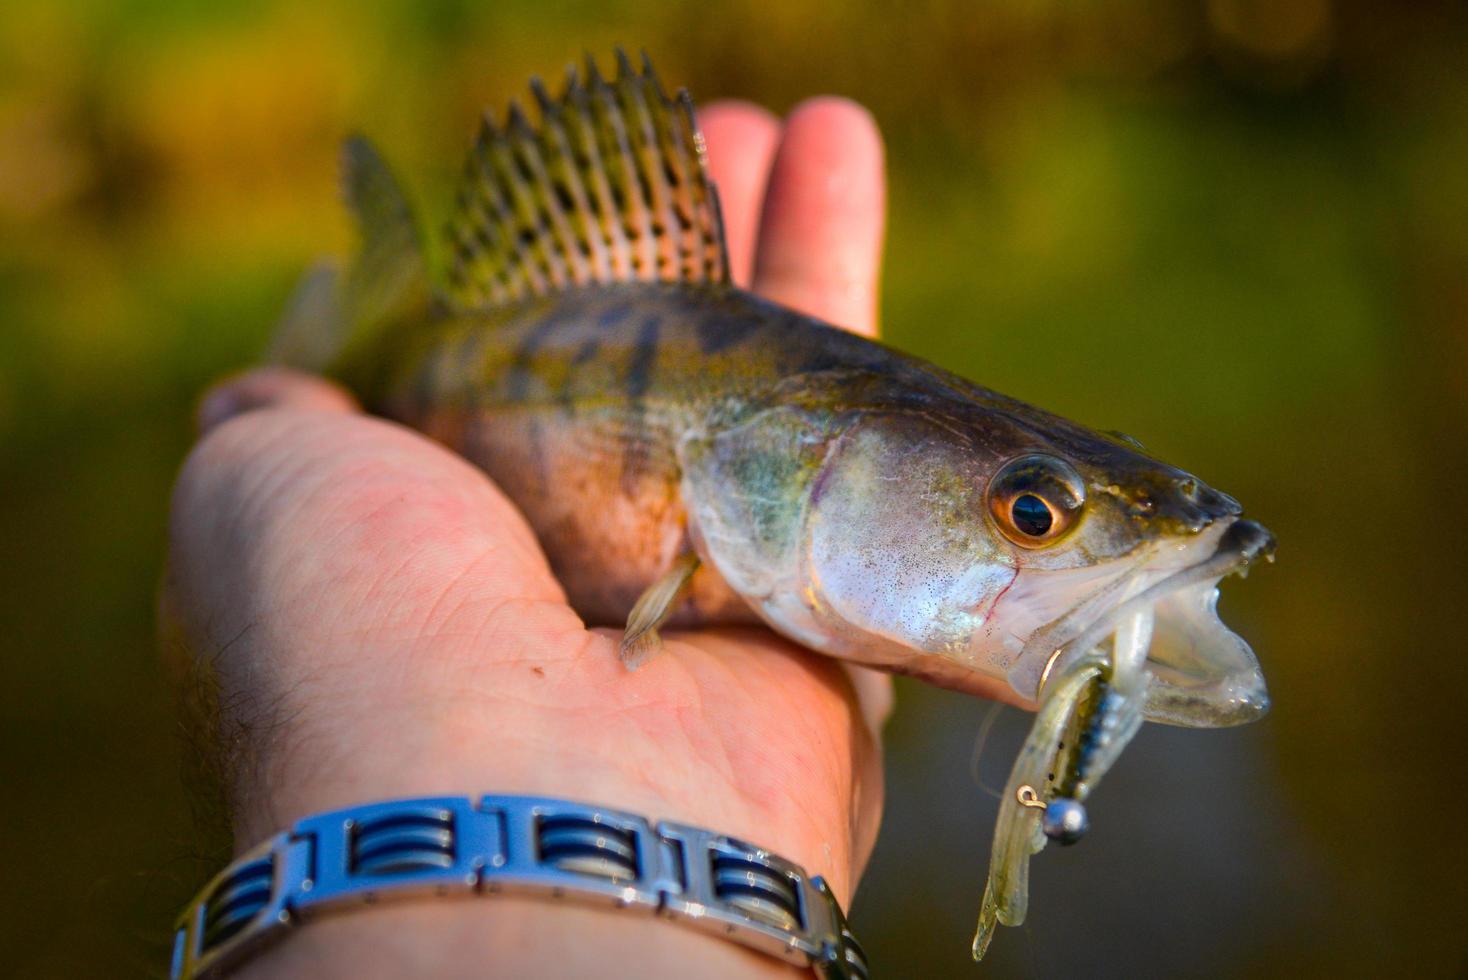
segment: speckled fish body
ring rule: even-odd
[[[1029,856],[1050,836],[1072,840],[1085,820],[1081,804],[1144,719],[1206,728],[1257,719],[1269,703],[1253,651],[1216,616],[1217,582],[1273,555],[1274,539],[1231,498],[1145,453],[1133,439],[1092,430],[989,390],[922,361],[749,294],[730,283],[717,202],[686,93],[669,100],[650,73],[623,60],[616,82],[572,76],[559,100],[537,87],[538,129],[514,108],[503,130],[488,120],[470,157],[446,240],[447,271],[430,270],[407,199],[375,151],[360,139],[347,143],[345,185],[364,234],[351,269],[310,276],[276,339],[277,359],[335,374],[372,410],[424,431],[483,468],[526,515],[573,605],[590,624],[627,624],[619,649],[629,668],[657,653],[659,626],[763,622],[790,639],[826,654],[1038,709],[1032,732],[1011,773],[974,952],[980,956],[996,926],[1024,920]]]

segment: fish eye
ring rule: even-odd
[[[1033,454],[1009,461],[991,481],[989,492],[989,510],[998,529],[1012,542],[1026,548],[1042,547],[1055,542],[1074,526],[1080,515],[1085,501],[1084,484],[1077,472],[1066,461],[1047,455]]]

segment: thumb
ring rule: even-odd
[[[283,407],[307,411],[344,413],[357,410],[356,402],[344,389],[321,378],[283,367],[263,367],[226,379],[207,392],[201,400],[197,414],[197,424],[201,436],[232,418],[249,411],[270,407]]]

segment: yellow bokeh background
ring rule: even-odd
[[[666,81],[689,86],[696,98],[749,97],[782,112],[806,95],[835,91],[870,105],[887,135],[892,186],[882,316],[891,342],[994,387],[1102,428],[1119,428],[1237,497],[1281,538],[1279,565],[1224,587],[1223,612],[1258,649],[1276,700],[1272,716],[1247,730],[1202,733],[1148,728],[1094,800],[1090,840],[1038,858],[1031,922],[1000,937],[982,971],[997,976],[1452,976],[1468,966],[1468,850],[1450,816],[1463,812],[1465,524],[1457,510],[1468,469],[1468,17],[1454,3],[1375,4],[1342,0],[1121,0],[901,3],[381,0],[207,4],[170,0],[9,0],[0,19],[0,716],[5,738],[0,838],[7,842],[0,952],[15,977],[148,976],[163,971],[171,918],[222,855],[196,831],[179,773],[188,761],[155,650],[153,612],[171,478],[191,439],[191,406],[207,381],[252,361],[305,264],[350,242],[336,193],[336,147],[353,130],[375,138],[437,221],[480,111],[521,95],[531,74],[552,78],[585,52],[646,48]],[[981,889],[998,786],[1025,719],[1007,710],[975,759],[984,704],[902,681],[890,740],[887,827],[853,915],[880,977],[968,975],[967,944]]]

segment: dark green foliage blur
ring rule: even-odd
[[[1468,966],[1468,852],[1450,815],[1463,811],[1465,523],[1457,508],[1468,479],[1468,21],[1457,4],[1278,0],[848,4],[748,1],[659,5],[648,0],[346,0],[208,5],[175,0],[9,0],[0,21],[0,701],[3,973],[23,977],[142,976],[163,971],[170,920],[221,854],[195,832],[180,773],[187,759],[153,635],[170,480],[190,441],[192,403],[209,380],[252,361],[304,264],[349,242],[334,186],[336,144],[354,128],[373,135],[438,215],[481,106],[496,106],[583,53],[646,47],[669,82],[688,84],[697,99],[744,96],[783,111],[808,93],[839,92],[870,105],[887,134],[892,186],[883,318],[891,341],[992,386],[1100,427],[1121,429],[1239,499],[1280,537],[1279,564],[1224,586],[1223,612],[1258,649],[1276,701],[1272,716],[1252,729],[1205,733],[1148,728],[1094,801],[1090,839],[1038,858],[1030,923],[1001,934],[981,971],[967,963],[996,802],[1024,717],[1007,709],[975,763],[975,737],[988,706],[904,682],[890,736],[887,828],[854,912],[879,976],[1452,976]]]

